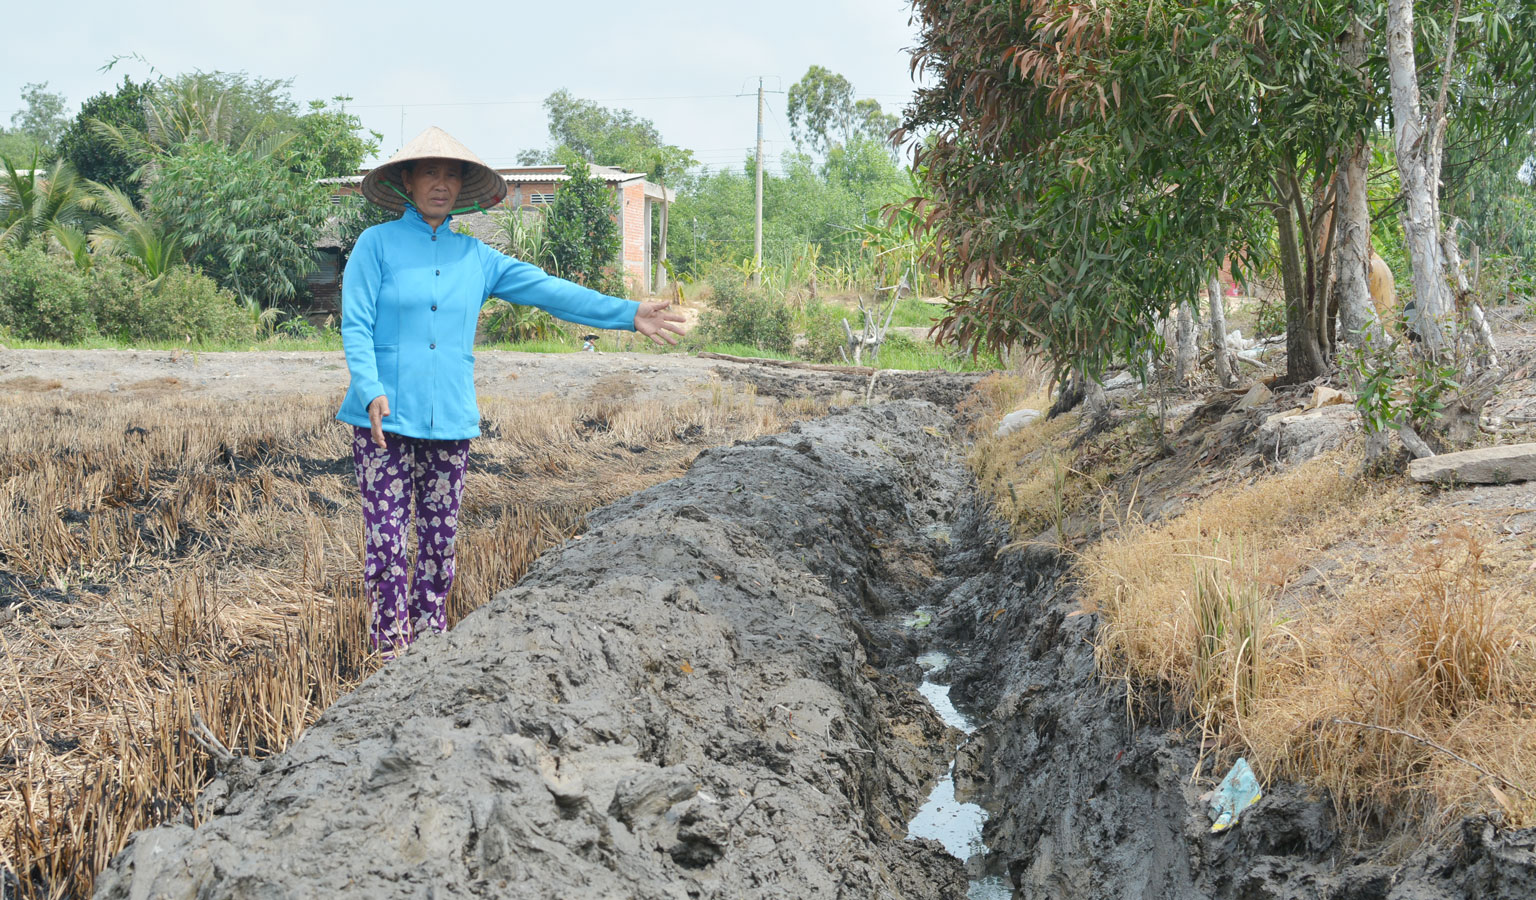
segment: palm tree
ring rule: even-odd
[[[20,245],[45,235],[52,235],[71,253],[84,245],[84,232],[94,200],[90,182],[80,177],[69,163],[61,158],[45,171],[35,163],[30,170],[18,170],[8,158],[0,157],[0,219],[0,244]]]
[[[186,248],[178,232],[165,230],[157,223],[147,218],[123,190],[113,187],[95,185],[95,202],[106,221],[90,233],[90,248],[97,252],[121,256],[128,265],[149,279],[151,286],[157,286],[168,270],[186,262]]]

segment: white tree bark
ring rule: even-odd
[[[1198,357],[1198,349],[1196,344],[1191,305],[1188,301],[1179,304],[1177,314],[1176,380],[1181,384],[1186,382],[1192,374]]]
[[[1453,300],[1446,278],[1446,268],[1440,240],[1441,224],[1438,192],[1444,133],[1444,110],[1440,104],[1426,117],[1421,108],[1414,48],[1414,0],[1389,0],[1387,8],[1387,49],[1394,116],[1396,124],[1395,140],[1397,163],[1404,200],[1403,217],[1406,241],[1411,255],[1415,310],[1414,328],[1423,341],[1426,351],[1438,355],[1448,347],[1453,326]],[[1454,46],[1454,30],[1449,39]]]
[[[1333,289],[1337,304],[1341,337],[1345,344],[1360,345],[1368,336],[1373,344],[1381,344],[1383,333],[1369,289],[1370,252],[1369,215],[1367,185],[1369,162],[1368,148],[1363,137],[1359,137],[1340,166],[1336,188],[1339,196],[1336,235],[1335,279]],[[1342,46],[1345,63],[1359,71],[1365,62],[1367,46],[1363,21],[1356,17]]]
[[[1234,365],[1227,350],[1224,302],[1219,273],[1213,272],[1208,279],[1208,293],[1213,353],[1213,362],[1219,384],[1224,388],[1230,388],[1235,380]]]
[[[1337,298],[1342,338],[1345,343],[1359,345],[1368,337],[1378,344],[1383,336],[1380,322],[1373,304],[1369,284],[1370,259],[1369,214],[1366,181],[1368,174],[1368,151],[1362,139],[1341,166],[1339,176],[1340,199],[1337,232],[1334,291]]]
[[[1466,309],[1471,320],[1473,335],[1488,367],[1494,369],[1500,368],[1490,327],[1480,305],[1473,295],[1473,285],[1469,284],[1462,266],[1457,238],[1458,220],[1453,220],[1453,225],[1442,234],[1442,247],[1449,270],[1454,276],[1456,294],[1462,307]]]

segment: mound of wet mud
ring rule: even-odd
[[[873,897],[960,898],[966,893],[963,872],[936,842],[904,841],[907,821],[948,759],[950,735],[920,697],[876,665],[907,656],[898,631],[876,619],[914,604],[933,573],[934,540],[955,508],[965,475],[945,436],[949,417],[926,402],[897,402],[846,412],[771,438],[706,452],[688,474],[592,514],[587,533],[543,558],[522,581],[443,636],[429,637],[334,706],[286,754],[266,762],[249,785],[218,784],[206,794],[209,817],[199,828],[172,824],[139,833],[101,877],[98,898],[397,897]]]
[[[878,400],[923,400],[953,411],[985,374],[979,373],[956,373],[936,370],[922,371],[881,370],[873,377],[861,374],[798,369],[786,370],[764,365],[739,364],[728,366],[717,366],[714,371],[724,379],[752,385],[760,395],[782,399],[804,397],[842,397]]]
[[[1481,818],[1468,819],[1445,842],[1421,848],[1402,864],[1385,865],[1381,847],[1349,847],[1338,834],[1329,801],[1290,784],[1267,784],[1264,798],[1244,812],[1237,827],[1213,835],[1202,796],[1223,773],[1216,772],[1192,785],[1198,750],[1186,717],[1176,709],[1140,710],[1138,722],[1130,722],[1124,686],[1103,680],[1095,667],[1093,639],[1098,617],[1080,613],[1068,559],[1043,545],[1002,553],[1008,535],[973,509],[957,515],[953,540],[966,551],[952,555],[946,577],[935,584],[933,642],[953,652],[951,696],[984,723],[962,748],[955,774],[957,789],[979,798],[992,811],[982,835],[993,856],[987,862],[1019,896],[1042,900],[1123,897],[1145,900],[1448,900],[1453,897],[1504,900],[1536,897],[1536,829],[1508,832]]]

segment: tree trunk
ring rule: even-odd
[[[1292,186],[1285,184],[1283,176],[1275,183],[1280,198],[1274,212],[1278,228],[1278,242],[1287,315],[1287,383],[1301,384],[1325,374],[1326,367],[1317,339],[1317,332],[1310,307],[1295,214],[1300,199],[1292,197]]]
[[[1179,303],[1177,314],[1176,380],[1181,385],[1187,382],[1193,373],[1198,356],[1190,302]]]
[[[1232,361],[1227,351],[1224,303],[1219,272],[1213,272],[1208,279],[1208,292],[1213,353],[1213,361],[1219,384],[1224,388],[1231,387],[1236,379]]]
[[[1368,152],[1363,137],[1341,165],[1339,173],[1340,204],[1337,222],[1336,271],[1332,302],[1337,304],[1344,343],[1358,346],[1368,341],[1379,345],[1385,338],[1371,298],[1369,283],[1370,259],[1369,224],[1366,181],[1368,173]]]
[[[1347,157],[1341,162],[1337,176],[1338,201],[1335,227],[1336,235],[1335,278],[1330,305],[1337,305],[1343,340],[1346,344],[1359,345],[1367,341],[1379,345],[1384,341],[1384,335],[1371,298],[1369,286],[1370,256],[1369,212],[1367,186],[1369,155],[1365,137],[1359,136]],[[1355,17],[1343,43],[1342,53],[1345,63],[1359,72],[1366,59],[1368,47],[1364,24],[1359,17]]]
[[[1298,183],[1292,195],[1297,202],[1296,213],[1298,220],[1308,225],[1303,238],[1308,253],[1304,273],[1306,294],[1311,321],[1325,366],[1333,359],[1336,348],[1336,331],[1334,321],[1337,313],[1332,304],[1332,287],[1334,276],[1332,267],[1337,203],[1338,196],[1336,191],[1337,170],[1326,183],[1314,184],[1309,217],[1306,207],[1299,202],[1303,196]]]
[[[1402,214],[1406,242],[1411,256],[1415,312],[1414,328],[1428,354],[1439,356],[1449,348],[1454,325],[1452,297],[1446,278],[1446,268],[1440,240],[1441,226],[1438,192],[1444,132],[1443,108],[1439,104],[1427,120],[1421,109],[1414,48],[1414,10],[1412,0],[1389,0],[1387,8],[1387,49],[1395,126],[1395,149],[1404,203]],[[1448,46],[1454,47],[1454,17]]]
[[[656,286],[654,292],[659,295],[665,290],[667,277],[666,270],[668,229],[669,223],[669,203],[667,197],[667,189],[664,177],[660,182],[662,196],[659,235],[659,259],[656,266],[655,282]]]

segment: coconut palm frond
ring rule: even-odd
[[[92,267],[92,258],[88,239],[84,232],[75,227],[54,222],[47,226],[48,233],[54,240],[71,258],[79,270],[86,271]]]
[[[56,160],[46,171],[35,166],[24,174],[8,160],[3,159],[4,176],[0,188],[0,243],[20,244],[47,233],[56,225],[83,229],[92,201],[88,188],[89,182],[78,175],[73,166],[63,159]]]
[[[118,256],[156,285],[168,270],[186,262],[186,247],[179,232],[163,231],[158,224],[146,218],[124,191],[113,187],[99,186],[95,193],[97,209],[109,220],[92,231],[89,240],[90,247],[97,252]]]

